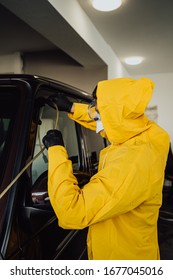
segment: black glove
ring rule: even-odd
[[[59,145],[64,146],[64,144],[61,132],[58,130],[49,130],[45,136],[43,137],[42,141],[44,145],[47,149],[52,146]]]
[[[54,95],[49,97],[49,101],[56,104],[58,107],[59,111],[71,112],[71,109],[73,104],[65,95],[61,93],[58,93]]]

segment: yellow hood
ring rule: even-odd
[[[119,78],[115,79],[102,81],[98,83],[97,92],[97,103],[98,109],[100,113],[101,118],[107,137],[111,143],[119,144],[124,142],[149,128],[150,126],[148,118],[144,114],[145,110],[152,96],[154,85],[152,81],[147,78],[143,78],[136,80],[129,78]]]

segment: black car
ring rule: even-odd
[[[69,158],[72,162],[74,173],[78,180],[79,186],[82,187],[97,170],[99,152],[107,143],[96,133],[82,127],[70,119],[65,112],[60,112],[50,103],[48,98],[53,95],[60,93],[68,97],[71,101],[89,103],[91,100],[91,95],[66,84],[42,77],[27,75],[0,75],[0,259],[78,259],[87,259],[86,242],[87,229],[81,230],[64,230],[58,226],[58,222],[49,200],[47,189],[47,152],[42,145],[42,137],[46,134],[47,130],[57,127],[62,132],[65,145],[68,152]]]

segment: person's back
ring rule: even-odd
[[[88,243],[93,245],[90,252],[90,259],[159,259],[159,255],[157,229],[157,224],[159,209],[162,202],[162,190],[164,174],[164,166],[166,158],[167,149],[164,145],[160,145],[156,142],[148,141],[151,133],[153,124],[149,130],[142,134],[133,138],[118,146],[114,145],[107,147],[101,154],[100,165],[100,175],[104,181],[104,187],[111,192],[111,198],[108,205],[99,212],[92,221],[88,239],[92,239]],[[163,143],[167,141],[167,134],[161,129],[157,127],[158,136],[163,139],[165,137]],[[101,168],[106,170],[107,175],[101,175]],[[112,185],[114,190],[111,189],[110,184]],[[100,244],[104,246],[104,250]]]

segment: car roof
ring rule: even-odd
[[[67,84],[60,81],[56,80],[46,77],[36,75],[24,74],[0,74],[0,80],[6,81],[10,82],[9,81],[21,80],[26,81],[33,87],[37,87],[43,85],[44,85],[55,90],[61,91],[68,94],[73,95],[77,97],[82,98],[87,100],[91,100],[92,98],[91,94],[84,91],[73,86]]]

